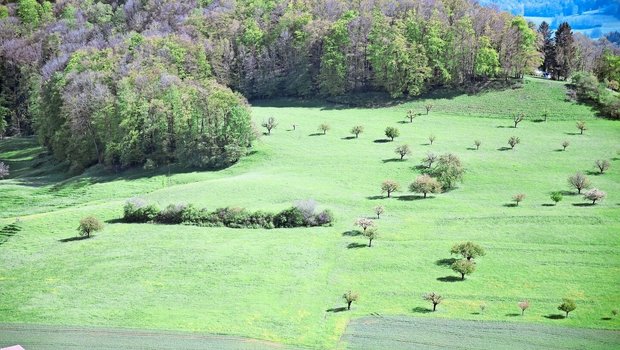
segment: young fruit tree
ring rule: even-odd
[[[606,195],[606,193],[596,188],[593,188],[585,193],[584,195],[584,199],[592,201],[593,206],[597,201],[598,201],[603,199]]]
[[[80,236],[89,238],[92,233],[97,232],[103,229],[103,224],[96,218],[91,216],[87,216],[89,217],[82,218],[79,223],[78,230]]]
[[[521,310],[521,315],[523,316],[526,309],[528,309],[530,305],[528,300],[523,300],[518,303],[518,306]]]
[[[450,253],[456,255],[460,255],[464,258],[468,260],[481,256],[485,256],[485,250],[480,246],[472,242],[468,241],[469,242],[463,242],[456,244],[451,248]]]
[[[370,227],[373,227],[374,225],[374,221],[370,219],[364,218],[359,218],[355,223],[355,225],[360,227],[362,228],[364,232]]]
[[[515,194],[512,199],[516,204],[517,207],[521,201],[522,202],[526,196],[525,194],[521,193],[517,194]]]
[[[400,185],[396,182],[392,180],[385,180],[381,185],[381,193],[387,193],[387,197],[390,198],[392,193],[397,191],[400,189]]]
[[[364,132],[364,127],[360,125],[357,125],[352,128],[350,132],[355,135],[355,138],[358,138],[359,134]]]
[[[581,191],[590,187],[591,183],[589,179],[583,174],[579,172],[574,175],[569,177],[568,180],[569,185],[574,188],[578,190],[578,194],[581,194]]]
[[[474,272],[476,267],[475,262],[465,259],[461,259],[456,261],[451,265],[452,270],[456,272],[461,274],[461,279],[463,280],[465,279],[465,275],[468,275]]]
[[[513,115],[514,128],[517,128],[518,124],[524,120],[525,118],[525,114],[521,112]]]
[[[426,165],[426,167],[430,169],[431,168],[433,163],[437,160],[437,156],[433,153],[429,153],[421,160],[424,165]]]
[[[574,300],[566,298],[564,298],[562,303],[558,306],[558,310],[562,311],[566,313],[566,318],[570,317],[569,316],[569,313],[575,310],[576,308],[576,304]]]
[[[325,135],[327,131],[329,131],[331,129],[329,125],[325,123],[319,124],[318,131],[320,131]]]
[[[380,215],[384,213],[385,211],[384,207],[380,205],[375,207],[374,206],[374,211],[377,216],[377,219],[380,219]]]
[[[599,169],[599,173],[602,174],[607,170],[608,170],[610,166],[610,162],[607,160],[602,160],[600,159],[595,161],[595,166]]]
[[[276,128],[278,124],[278,123],[274,117],[269,117],[267,121],[262,123],[261,125],[265,128],[266,128],[269,135],[270,135],[272,129]]]
[[[476,145],[476,150],[479,150],[479,148],[481,145],[481,141],[479,140],[475,140],[474,143],[475,147]]]
[[[427,116],[431,110],[432,110],[433,106],[434,105],[429,103],[425,105],[426,113]]]
[[[415,118],[419,115],[416,113],[411,109],[410,108],[407,112],[407,119],[409,119],[409,122],[412,123],[414,118]]]
[[[557,191],[551,193],[550,198],[554,203],[554,205],[555,205],[563,199],[563,196],[561,192]]]
[[[570,144],[570,142],[566,140],[562,142],[563,151],[567,150],[566,149]]]
[[[372,245],[372,241],[377,238],[378,234],[378,231],[376,227],[370,227],[362,233],[368,239],[369,239],[368,247],[371,247]]]
[[[391,139],[391,141],[395,140],[393,139],[399,136],[400,134],[398,129],[394,127],[387,127],[385,130],[385,136]]]
[[[432,303],[433,307],[432,312],[436,311],[436,306],[442,302],[443,300],[442,296],[434,292],[430,292],[432,293],[428,293],[423,296],[423,299],[428,301]]]
[[[426,198],[428,193],[441,193],[442,188],[440,183],[436,179],[432,177],[427,174],[424,174],[417,177],[414,182],[410,183],[409,189],[411,192],[418,193],[422,193],[424,198]]]
[[[448,153],[440,156],[438,160],[437,165],[433,171],[434,176],[436,177],[441,184],[444,190],[454,188],[458,181],[463,181],[463,177],[465,170],[459,158],[455,154]]]
[[[395,149],[395,153],[399,155],[400,155],[400,160],[403,160],[404,157],[411,154],[411,150],[409,146],[410,145],[405,144],[400,146],[399,146]]]
[[[585,122],[583,121],[579,121],[576,123],[576,127],[580,130],[580,134],[583,134],[586,129],[587,131],[587,126]]]
[[[9,170],[9,166],[2,162],[0,162],[0,179],[2,179],[9,176],[10,172]]]
[[[351,308],[351,304],[359,299],[359,294],[355,292],[349,291],[345,293],[344,292],[343,297],[347,304],[347,310],[350,310]]]
[[[520,144],[520,138],[515,136],[511,136],[508,141],[508,143],[511,147],[511,149],[515,149],[513,148],[518,144]]]
[[[433,144],[436,139],[436,136],[434,135],[429,135],[428,139],[430,143],[430,145],[434,145]]]

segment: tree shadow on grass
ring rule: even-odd
[[[342,233],[342,236],[358,236],[362,235],[362,232],[358,230],[350,230]]]
[[[561,319],[563,319],[567,318],[563,315],[561,314],[551,314],[542,316],[548,319],[556,320]]]
[[[564,150],[562,149],[555,149],[554,152],[564,152]]]
[[[398,121],[397,123],[402,124],[413,124],[409,122],[404,120],[400,120],[402,121]]]
[[[535,123],[541,123],[546,121],[543,119],[533,119],[535,120],[530,120]]]
[[[518,313],[508,313],[504,315],[510,317],[516,317],[521,315]]]
[[[473,312],[469,314],[473,315],[479,315],[482,313],[478,312]]]
[[[565,132],[566,135],[582,135],[578,132]]]
[[[367,244],[355,243],[351,243],[347,245],[348,250],[349,249],[356,249],[363,248],[367,247]]]
[[[474,147],[469,147],[465,149],[472,151],[478,150]]]
[[[391,158],[389,159],[383,159],[382,161],[383,163],[394,162],[398,162],[405,161],[405,159],[395,158]]]
[[[574,196],[579,194],[571,191],[561,190],[563,191],[557,191],[559,192],[564,196]]]
[[[387,143],[392,141],[388,139],[387,139],[376,139],[372,142],[377,143]]]
[[[380,195],[376,195],[374,196],[370,196],[366,197],[367,199],[372,200],[377,200],[387,198],[386,196]]]
[[[509,147],[504,147],[506,146],[502,147],[501,147],[496,150],[501,151],[509,151],[513,149]]]
[[[455,262],[458,260],[455,258],[444,258],[436,261],[435,264],[438,266],[450,266]]]
[[[587,173],[585,174],[592,176],[596,176],[603,175],[599,172],[601,171],[593,171],[589,170],[585,172]]]
[[[414,170],[423,171],[427,171],[430,169],[427,166],[423,165],[417,165],[411,168]]]
[[[553,204],[546,203],[541,205],[544,207],[553,207],[557,205]]]
[[[613,319],[610,317],[602,317],[601,320],[608,321]]]
[[[94,237],[93,235],[89,236],[79,236],[67,238],[62,239],[58,240],[59,242],[64,243],[68,242],[77,241],[88,239]]]
[[[112,224],[121,223],[125,223],[124,219],[120,218],[116,218],[114,219],[109,219],[104,221],[105,223]]]
[[[324,311],[329,312],[336,313],[340,312],[347,311],[347,308],[345,307],[337,307],[335,308],[331,308]]]
[[[345,140],[352,140],[357,138],[354,136],[346,136],[348,137],[343,137],[340,139]]]
[[[495,128],[514,128],[514,126],[510,126],[500,125]]]
[[[313,133],[308,135],[309,136],[322,136],[326,134],[321,133]]]
[[[459,277],[455,276],[444,276],[446,277],[441,277],[437,278],[438,281],[445,282],[460,282],[464,280]]]
[[[433,312],[432,309],[421,307],[416,307],[412,309],[412,312],[417,313],[429,313]]]
[[[517,204],[513,203],[506,203],[502,205],[505,207],[517,207]]]
[[[405,201],[413,201],[417,200],[430,199],[435,197],[429,196],[431,197],[427,196],[425,199],[422,195],[403,195],[398,197],[397,196],[398,200]]]
[[[590,203],[574,203],[571,205],[578,207],[588,207],[593,206],[596,204]]]
[[[423,143],[419,145],[425,146],[429,146],[432,144],[428,143]]]

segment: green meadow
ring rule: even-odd
[[[433,95],[387,107],[367,108],[287,100],[257,101],[252,108],[255,124],[274,116],[280,125],[254,143],[250,154],[232,167],[216,171],[197,171],[173,167],[146,171],[136,169],[114,174],[97,166],[71,178],[30,138],[0,140],[0,159],[11,166],[12,176],[0,182],[0,229],[17,221],[17,228],[0,233],[0,322],[184,331],[232,335],[315,349],[354,346],[341,338],[351,320],[370,315],[509,322],[547,326],[619,330],[620,320],[610,312],[620,307],[620,154],[620,123],[596,117],[589,107],[565,101],[564,84],[527,78],[523,88],[472,95]],[[335,214],[333,227],[264,230],[202,227],[178,225],[128,224],[120,222],[124,202],[136,196],[164,207],[171,203],[191,203],[211,210],[222,207],[243,207],[249,210],[279,211],[299,200],[312,199]],[[456,189],[422,199],[407,187],[421,172],[420,161],[428,152],[457,154],[466,168],[464,180]],[[452,244],[470,240],[484,247],[487,255],[477,259],[477,270],[462,282],[446,264]],[[608,193],[605,199],[592,206],[568,186],[567,178],[579,171],[586,174],[594,186]],[[386,211],[376,223],[379,235],[370,249],[365,239],[352,233],[356,219],[374,216],[373,207],[383,205]],[[79,220],[91,214],[106,222],[106,228],[88,240],[73,240]],[[576,299],[577,309],[565,320],[557,307],[564,297]],[[399,182],[402,190],[387,199],[379,187],[386,178]],[[339,311],[344,304],[342,294],[351,289],[361,295],[350,311]],[[422,295],[433,290],[445,298],[434,313]],[[612,165],[604,175],[595,174],[594,160],[607,159]],[[393,149],[406,143],[413,153],[400,162]],[[383,133],[387,126],[398,127],[401,136],[388,143]],[[529,117],[514,129],[510,114],[521,110]],[[554,206],[549,198],[552,191],[564,191],[563,200]],[[528,298],[531,307],[521,317],[517,302]],[[404,118],[410,108],[423,114],[410,123]],[[357,124],[365,127],[357,140],[348,131]],[[527,198],[517,206],[512,206],[512,196],[523,192]],[[574,123],[583,119],[589,128],[581,136]],[[517,135],[522,141],[511,151],[506,140]],[[316,130],[321,122],[331,125],[326,136]],[[548,122],[538,120],[543,109],[549,109]],[[423,106],[430,102],[434,107],[427,116]],[[566,151],[561,151],[563,140],[571,142]],[[431,146],[428,141],[429,134],[437,137]],[[474,139],[483,144],[475,151]]]

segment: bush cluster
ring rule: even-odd
[[[316,213],[314,201],[300,201],[293,206],[275,214],[262,211],[251,212],[239,207],[226,207],[210,211],[205,208],[198,208],[191,204],[170,204],[165,209],[159,210],[155,205],[147,203],[140,199],[131,199],[126,202],[124,209],[123,221],[129,223],[184,224],[211,227],[252,228],[263,228],[267,229],[324,226],[329,226],[333,221],[333,214],[328,209]]]

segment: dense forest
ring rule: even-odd
[[[393,97],[414,96],[439,87],[457,88],[480,80],[520,78],[541,65],[554,73],[555,78],[564,79],[578,71],[592,72],[614,87],[611,76],[617,73],[618,48],[606,40],[593,41],[566,28],[556,33],[543,32],[525,19],[465,0],[245,0],[163,0],[55,1],[19,0],[0,3],[0,134],[35,134],[57,159],[69,162],[78,171],[96,163],[116,168],[144,165],[155,166],[176,162],[199,167],[223,166],[238,160],[258,134],[251,122],[246,98],[335,96],[362,91],[383,91]]]

